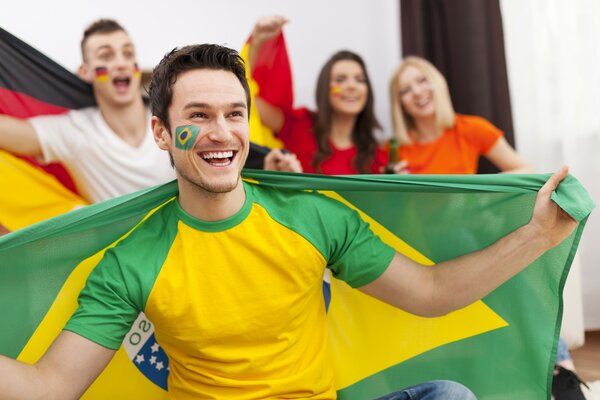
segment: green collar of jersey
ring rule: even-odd
[[[196,218],[189,214],[180,206],[179,201],[176,201],[176,211],[179,218],[187,225],[198,230],[208,232],[220,232],[234,227],[242,222],[249,214],[251,210],[253,201],[252,190],[245,182],[243,183],[246,197],[243,206],[237,213],[226,219],[218,221],[206,221]]]

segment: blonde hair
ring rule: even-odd
[[[400,100],[399,91],[399,77],[408,66],[412,66],[418,69],[429,81],[432,87],[433,99],[435,110],[436,125],[443,129],[451,128],[454,124],[455,114],[450,97],[446,80],[436,67],[428,61],[422,58],[414,56],[405,57],[392,75],[390,83],[390,94],[393,134],[397,138],[399,145],[412,144],[408,131],[415,128],[414,119],[403,108]]]

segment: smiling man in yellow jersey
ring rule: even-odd
[[[325,268],[361,291],[410,312],[425,316],[438,316],[470,304],[501,284],[571,233],[577,224],[549,198],[552,192],[567,173],[566,168],[551,177],[539,193],[531,221],[484,250],[426,268],[398,254],[380,241],[354,211],[334,200],[312,193],[282,191],[240,181],[240,173],[248,152],[249,94],[243,63],[235,51],[216,45],[195,45],[172,51],[155,69],[151,86],[152,127],[157,145],[170,153],[178,176],[179,196],[157,211],[124,240],[108,252],[91,275],[79,298],[80,306],[47,353],[34,367],[0,356],[0,398],[78,398],[110,360],[139,312],[143,310],[155,325],[156,337],[170,358],[169,396],[179,399],[335,398],[331,365],[326,352],[325,311],[322,294],[322,275]],[[474,394],[459,384],[439,381],[420,385],[383,397],[387,399],[472,399]]]

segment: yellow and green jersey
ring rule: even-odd
[[[246,199],[242,209],[230,218],[215,222],[202,221],[186,213],[175,200],[168,202],[114,248],[109,250],[90,276],[79,298],[79,307],[65,328],[108,348],[118,349],[133,322],[142,310],[154,324],[156,337],[169,357],[169,395],[181,399],[213,398],[220,399],[294,398],[335,399],[332,369],[327,355],[325,309],[322,291],[322,277],[325,268],[355,288],[371,282],[381,275],[391,261],[394,251],[375,236],[358,214],[337,201],[316,193],[290,192],[244,183]]]

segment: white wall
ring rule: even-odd
[[[260,15],[281,14],[291,19],[285,30],[294,76],[296,105],[314,106],[314,90],[318,71],[330,55],[343,48],[355,51],[365,58],[374,87],[377,114],[386,132],[390,132],[387,80],[400,58],[399,17],[397,0],[374,1],[366,0],[220,0],[174,0],[116,1],[63,0],[47,1],[22,0],[0,5],[0,26],[44,53],[70,70],[75,71],[80,62],[79,43],[83,30],[91,22],[101,17],[114,18],[124,25],[136,43],[140,68],[151,69],[165,53],[175,47],[193,43],[212,42],[240,49]]]

